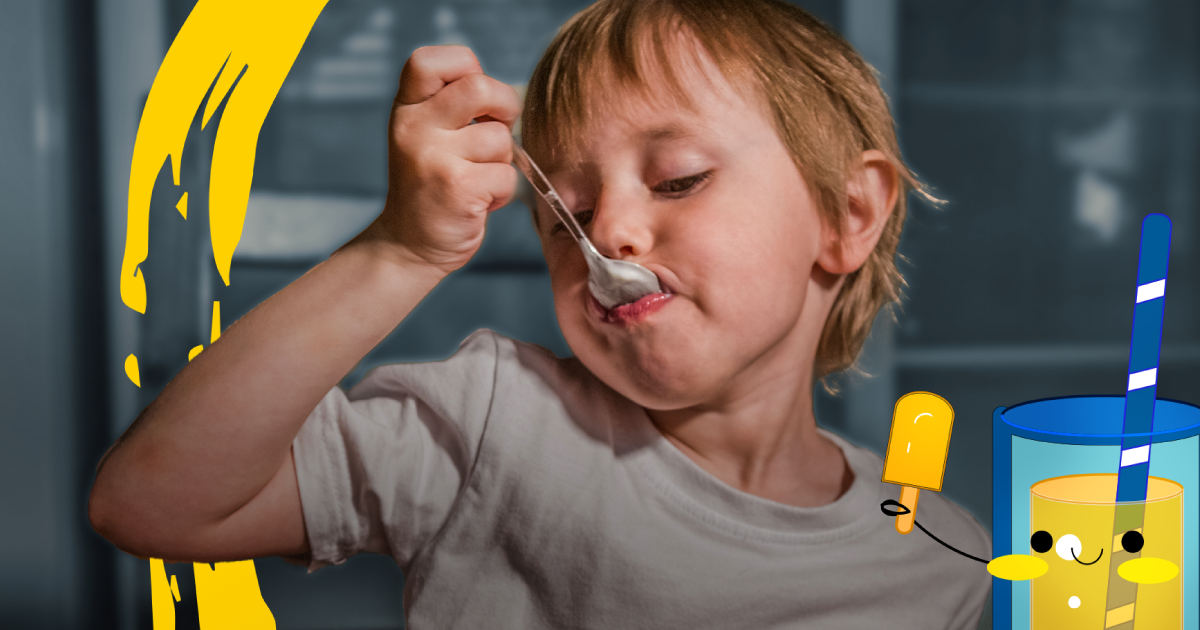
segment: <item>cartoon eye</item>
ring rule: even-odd
[[[1071,561],[1075,561],[1079,556],[1082,551],[1082,545],[1079,538],[1072,534],[1068,534],[1059,538],[1055,548],[1057,554],[1065,560]]]
[[[1142,549],[1144,545],[1144,539],[1140,532],[1131,530],[1126,532],[1122,537],[1121,541],[1122,547],[1126,552],[1135,553]]]
[[[1039,530],[1032,535],[1030,541],[1031,548],[1038,553],[1044,553],[1050,550],[1053,546],[1053,538],[1046,530]]]

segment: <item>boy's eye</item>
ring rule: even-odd
[[[667,180],[655,186],[652,190],[657,193],[671,195],[684,193],[695,187],[706,180],[712,175],[710,171],[686,177]],[[573,214],[581,227],[586,227],[593,217],[594,211],[586,210]],[[556,235],[565,232],[567,228],[559,221],[551,228],[551,235]]]
[[[584,211],[578,212],[573,215],[576,220],[582,228],[585,228],[590,222],[594,213],[592,210],[586,210]],[[567,231],[565,225],[561,222],[557,222],[550,231],[553,236]]]
[[[686,177],[664,181],[653,188],[654,192],[669,194],[678,194],[689,190],[705,180],[711,175],[711,171]]]

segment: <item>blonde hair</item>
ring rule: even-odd
[[[904,281],[894,260],[905,217],[907,192],[925,190],[901,158],[888,102],[871,68],[844,39],[807,12],[778,0],[601,0],[576,15],[563,26],[539,62],[528,85],[524,103],[522,142],[532,151],[556,160],[562,151],[574,151],[573,130],[582,129],[595,114],[591,90],[596,89],[596,70],[608,70],[623,86],[648,95],[650,88],[648,77],[663,78],[671,96],[689,106],[692,100],[681,84],[667,44],[686,34],[699,43],[731,85],[754,88],[768,109],[778,133],[823,213],[823,219],[840,235],[848,212],[847,179],[860,165],[863,150],[880,150],[897,170],[901,194],[877,244],[862,267],[847,275],[823,328],[814,363],[814,379],[853,366],[880,307],[899,301]]]

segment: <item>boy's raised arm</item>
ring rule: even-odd
[[[517,176],[511,165],[510,130],[521,108],[513,89],[484,75],[474,55],[465,47],[447,46],[418,49],[404,68],[389,125],[389,191],[384,210],[371,226],[325,261],[242,318],[176,376],[102,460],[90,498],[89,517],[96,530],[120,548],[136,555],[174,560],[212,561],[304,553],[308,550],[291,443],[320,399],[397,325],[442,278],[467,262],[482,242],[486,215],[511,200]]]

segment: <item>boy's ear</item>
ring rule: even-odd
[[[865,263],[878,242],[883,230],[895,207],[899,193],[898,173],[895,167],[882,152],[872,149],[863,152],[861,161],[847,179],[847,213],[843,220],[840,237],[833,226],[826,226],[824,244],[817,262],[826,272],[839,275],[850,273],[858,269]]]

